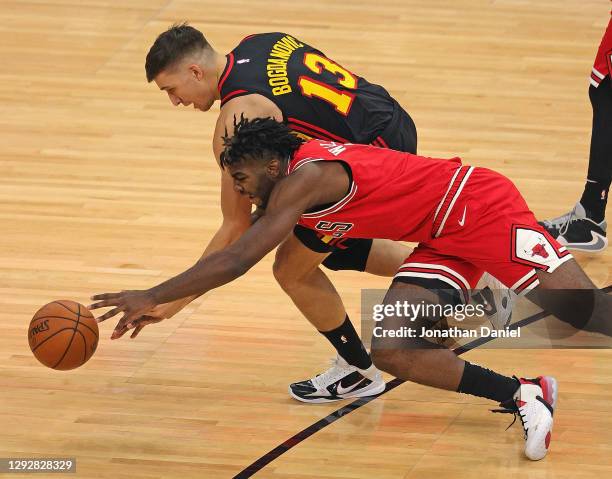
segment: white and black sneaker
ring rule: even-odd
[[[290,384],[289,393],[293,398],[299,401],[309,403],[323,403],[352,398],[356,398],[376,395],[382,393],[385,389],[385,383],[379,370],[373,365],[364,370],[348,364],[342,357],[338,356],[332,360],[332,366],[326,371],[310,379]]]
[[[525,448],[525,455],[533,461],[545,458],[549,448],[553,426],[553,416],[557,401],[558,389],[556,378],[549,376],[540,376],[534,379],[518,378],[520,385],[513,398],[506,402],[501,404],[502,408],[492,412],[511,413],[515,415],[515,419],[509,427],[516,421],[516,417],[520,418],[524,430]]]
[[[606,232],[607,224],[605,220],[599,223],[597,223],[588,217],[585,209],[581,203],[577,202],[573,209],[569,212],[556,218],[539,222],[559,243],[565,246],[569,249],[591,252],[598,252],[603,250],[607,247],[608,241],[606,237]]]

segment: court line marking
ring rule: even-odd
[[[406,381],[395,378],[387,383],[385,389],[381,394],[358,399],[344,406],[299,432],[255,461],[232,478],[234,479],[244,479],[249,478],[261,470],[283,454],[312,435],[352,412],[394,389]],[[457,355],[461,355],[497,338],[479,338],[463,346],[458,347],[453,350]],[[511,330],[526,326],[540,320],[549,315],[545,310],[521,320],[514,324],[510,325],[509,329]],[[612,291],[612,284],[601,290],[606,293]]]

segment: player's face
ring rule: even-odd
[[[183,63],[174,67],[170,68],[159,73],[154,80],[158,87],[167,93],[170,100],[174,106],[182,105],[185,106],[191,106],[202,111],[208,111],[212,106],[216,98],[216,88],[207,78],[202,68],[196,64]]]
[[[276,183],[280,178],[280,171],[279,167],[280,163],[276,159],[268,163],[251,161],[246,161],[236,165],[232,165],[228,167],[229,172],[234,180],[234,189],[239,193],[245,196],[248,196],[251,203],[260,208],[266,208],[270,195]]]

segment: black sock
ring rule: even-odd
[[[503,376],[493,371],[471,363],[466,361],[464,370],[457,392],[463,393],[486,398],[501,403],[511,399],[520,385],[515,378]]]
[[[607,202],[608,192],[609,187],[605,187],[605,186],[596,181],[587,181],[580,202],[585,209],[588,217],[599,224],[604,219]]]
[[[337,351],[339,355],[351,365],[355,366],[361,369],[367,369],[373,364],[362,342],[347,315],[343,324],[339,327],[333,330],[325,332],[320,331],[330,342]]]

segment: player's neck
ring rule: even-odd
[[[227,63],[227,59],[226,55],[221,54],[214,50],[213,49],[212,57],[212,61],[214,65],[216,78],[216,82],[218,83],[222,75]]]
[[[293,155],[288,155],[287,158],[282,161],[281,162],[281,175],[280,177],[282,178],[288,175],[289,164],[290,164],[293,158]]]

